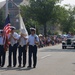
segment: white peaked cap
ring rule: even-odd
[[[36,29],[34,28],[30,28],[30,30],[32,30],[36,31]]]
[[[44,36],[41,34],[39,34],[39,36]]]
[[[16,28],[14,26],[10,26],[10,30],[11,29],[15,30]]]
[[[3,33],[3,30],[0,30],[0,34]]]

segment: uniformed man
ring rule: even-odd
[[[33,56],[33,68],[36,68],[37,60],[37,46],[39,42],[39,39],[37,35],[36,34],[36,29],[34,28],[30,28],[31,32],[31,34],[28,39],[29,49],[29,63],[28,68],[31,68],[32,66],[32,54]]]
[[[16,59],[17,51],[17,46],[19,45],[17,45],[19,37],[19,36],[15,31],[16,28],[12,26],[9,28],[11,28],[11,32],[9,36],[10,45],[9,46],[9,52],[8,61],[9,65],[6,67],[12,67],[12,53],[13,55],[13,67],[15,67],[17,62],[17,57]]]
[[[24,33],[23,29],[22,29],[20,34],[19,43],[19,54],[18,58],[19,62],[19,66],[17,67],[21,67],[21,65],[22,61],[21,61],[23,57],[23,67],[25,67],[26,63],[26,58],[27,46],[27,38],[28,40],[27,34]]]
[[[3,34],[3,30],[0,30],[0,66],[3,67],[5,63],[5,58],[6,52],[4,50],[4,41],[3,43],[4,38]]]

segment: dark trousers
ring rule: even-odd
[[[6,51],[5,53],[4,48],[3,46],[2,46],[0,46],[0,66],[4,66],[5,62]]]
[[[35,67],[37,63],[37,46],[36,45],[34,46],[29,45],[29,65],[31,68],[32,64],[32,55],[33,57],[33,66]]]
[[[10,44],[9,49],[9,58],[8,56],[9,60],[8,58],[9,66],[11,66],[12,64],[12,56],[13,54],[13,66],[16,66],[17,60],[16,56],[17,54],[17,44],[13,45],[15,46],[11,46]]]
[[[20,45],[19,48],[19,54],[18,59],[19,61],[19,65],[21,65],[22,57],[23,59],[23,64],[25,67],[26,63],[26,45],[22,47]]]

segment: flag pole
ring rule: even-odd
[[[6,0],[6,18],[8,15],[8,0]]]

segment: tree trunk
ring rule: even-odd
[[[45,23],[44,25],[44,36],[46,37],[47,36],[47,32],[46,27],[47,27]]]

